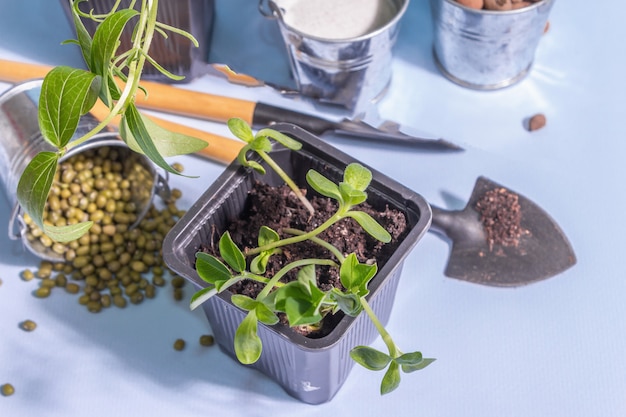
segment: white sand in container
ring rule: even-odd
[[[274,0],[275,4],[283,10],[283,17],[285,24],[304,34],[318,38],[338,40],[343,39],[350,39],[365,35],[382,27],[394,18],[397,12],[395,5],[389,0]]]

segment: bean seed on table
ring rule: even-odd
[[[21,323],[20,322],[20,327],[24,330],[29,332],[35,330],[37,326],[37,325],[34,321],[30,320],[26,320]]]
[[[7,397],[12,395],[15,393],[15,389],[12,384],[8,383],[4,383],[0,388],[0,392],[1,392],[3,396]]]
[[[185,347],[186,346],[186,342],[182,339],[177,339],[174,343],[173,348],[178,351],[182,351]]]

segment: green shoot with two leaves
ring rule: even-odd
[[[44,223],[44,212],[47,200],[60,159],[71,149],[92,138],[101,131],[118,115],[122,116],[120,135],[130,148],[149,157],[156,165],[172,173],[178,173],[165,161],[164,157],[196,152],[208,145],[204,141],[194,138],[165,131],[141,115],[134,104],[145,62],[149,62],[170,78],[177,79],[182,78],[170,73],[151,58],[148,53],[154,34],[167,37],[169,32],[190,38],[197,47],[197,41],[185,31],[157,22],[158,0],[132,1],[128,8],[119,8],[120,0],[116,1],[111,11],[103,16],[82,12],[78,5],[85,0],[69,0],[71,4],[72,13],[78,39],[67,42],[79,45],[88,69],[84,70],[63,66],[56,67],[48,73],[44,79],[40,95],[38,119],[41,132],[44,138],[56,151],[41,152],[35,156],[25,169],[18,184],[17,197],[22,208],[47,235],[58,242],[68,242],[78,238],[88,231],[93,223],[88,221],[72,225],[57,226]],[[108,116],[91,130],[78,138],[74,138],[82,116],[89,112],[99,99],[110,109]],[[123,30],[131,21],[135,22],[131,49],[123,52],[118,51]],[[99,23],[92,38],[80,18],[93,19]],[[141,7],[135,10],[135,2]]]
[[[232,294],[232,303],[248,312],[236,331],[234,343],[235,352],[239,361],[245,364],[255,363],[261,357],[262,343],[257,333],[259,323],[273,325],[278,323],[277,313],[284,313],[291,326],[318,326],[326,314],[333,314],[339,311],[354,317],[364,310],[382,337],[388,352],[382,352],[367,346],[357,346],[350,352],[353,360],[370,370],[386,370],[380,388],[382,395],[393,391],[400,383],[400,371],[410,372],[422,369],[431,363],[434,359],[423,358],[420,352],[402,354],[367,302],[368,284],[377,272],[377,264],[360,263],[354,252],[346,256],[329,243],[317,237],[325,230],[344,218],[352,218],[371,236],[385,243],[391,242],[391,235],[370,215],[355,208],[367,199],[366,190],[372,179],[371,171],[355,162],[347,166],[343,174],[343,180],[337,184],[312,169],[307,172],[306,179],[311,188],[323,196],[333,199],[338,203],[337,210],[327,220],[309,232],[292,229],[283,229],[289,236],[281,239],[277,232],[265,226],[259,230],[258,247],[242,251],[233,241],[228,231],[222,235],[218,243],[219,257],[203,252],[196,253],[196,269],[200,278],[207,282],[208,286],[193,295],[190,306],[193,310],[215,295],[244,280],[253,280],[265,286],[254,299],[245,295]],[[282,133],[269,129],[262,129],[255,136],[247,124],[239,119],[231,119],[228,124],[233,134],[247,143],[238,158],[241,163],[260,172],[265,172],[261,165],[246,158],[246,151],[256,151],[264,161],[277,172],[300,198],[305,199],[296,185],[267,153],[271,150],[270,138],[293,150],[299,150],[302,145]],[[269,259],[283,247],[307,240],[330,250],[333,259],[301,259],[290,262],[272,276],[264,276]],[[318,288],[315,268],[322,265],[338,268],[343,289],[335,288],[325,291]],[[291,270],[297,270],[297,279],[287,283],[280,280]],[[306,208],[314,209],[307,200]]]

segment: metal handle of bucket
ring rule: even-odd
[[[163,177],[159,172],[157,175],[157,181],[154,187],[155,188],[155,192],[159,197],[165,201],[169,200],[171,196],[171,190],[168,183],[169,175],[168,171],[163,171],[164,175]]]
[[[282,20],[283,10],[277,6],[273,0],[259,0],[258,8],[261,14],[265,17],[271,19],[275,19],[280,17]]]
[[[20,207],[19,204],[15,204],[11,213],[9,221],[8,235],[11,240],[19,240],[22,236],[25,229],[25,225],[21,222],[18,221],[19,215],[18,217]]]

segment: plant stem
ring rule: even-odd
[[[136,58],[129,61],[128,67],[129,71],[126,83],[119,99],[110,111],[108,115],[94,128],[79,138],[76,139],[66,146],[66,151],[79,145],[92,137],[106,127],[113,119],[118,114],[124,111],[128,105],[134,101],[136,92],[139,86],[143,69],[153,37],[156,25],[157,12],[158,8],[158,0],[144,0],[142,4],[141,10],[132,49],[140,52],[136,54]]]
[[[324,231],[335,223],[344,217],[336,213],[328,219],[318,227],[309,232],[305,232],[301,235],[295,236],[277,241],[255,248],[250,249],[246,253],[246,255],[254,255],[274,248],[296,243],[308,240]]]
[[[266,163],[279,175],[292,190],[307,209],[312,216],[316,211],[308,200],[303,194],[298,186],[294,182],[274,160],[265,152],[261,150],[257,150],[257,152]]]
[[[382,324],[378,319],[375,313],[367,301],[365,297],[361,297],[360,299],[362,306],[364,310],[367,314],[381,336],[383,340],[389,351],[390,356],[393,358],[399,357],[401,353],[393,341],[391,336],[386,330]]]
[[[334,261],[325,259],[300,259],[302,260],[295,261],[289,264],[284,267],[273,276],[262,291],[261,291],[257,297],[257,299],[266,297],[270,292],[274,286],[278,284],[280,279],[290,271],[295,268],[308,265],[322,265],[335,266],[337,265]]]
[[[325,248],[331,252],[337,259],[341,264],[345,260],[345,256],[333,245],[317,237],[310,237],[307,239]],[[307,233],[301,230],[292,228],[284,228],[283,232],[295,235],[302,235]]]

